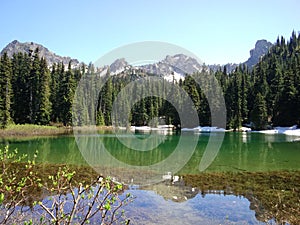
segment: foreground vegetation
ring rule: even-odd
[[[22,163],[26,156],[17,156],[17,151],[9,152],[7,146],[4,150],[0,150],[0,159],[1,163],[0,176],[0,224],[85,224],[89,223],[110,224],[129,224],[129,220],[126,219],[122,207],[128,203],[132,199],[129,193],[121,198],[124,188],[122,184],[115,182],[111,179],[100,176],[96,176],[95,172],[89,171],[88,176],[76,176],[76,171],[70,170],[67,166],[59,167],[53,166],[51,170],[48,169],[46,173],[41,173],[41,166],[35,164],[35,159],[26,163]]]

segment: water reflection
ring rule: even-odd
[[[282,222],[287,221],[293,224],[300,224],[300,142],[293,137],[280,134],[270,135],[266,134],[226,133],[223,144],[217,156],[205,173],[199,173],[199,164],[210,135],[219,135],[214,133],[198,134],[189,133],[186,137],[185,144],[188,145],[190,140],[195,137],[199,138],[196,148],[192,156],[176,175],[180,177],[176,183],[172,180],[146,186],[141,186],[136,190],[127,190],[137,197],[133,204],[128,206],[128,210],[133,219],[131,224],[250,224],[258,224],[259,222],[274,221]],[[156,176],[160,179],[171,170],[163,169],[156,173],[146,168],[141,169],[140,165],[150,165],[160,162],[172,154],[179,140],[179,135],[164,135],[160,144],[151,151],[135,151],[126,147],[112,134],[101,133],[97,135],[83,135],[81,140],[83,145],[100,140],[112,156],[128,164],[137,166],[138,170],[133,170],[120,166],[113,166],[110,161],[105,162],[97,160],[101,155],[99,151],[91,148],[88,153],[90,157],[94,158],[94,165],[101,173],[125,180],[127,184],[137,184],[136,177],[146,179],[147,177]],[[32,156],[35,150],[39,150],[38,160],[44,164],[40,171],[49,172],[48,164],[56,165],[64,163],[82,167],[78,169],[78,173],[85,177],[90,173],[84,166],[88,165],[78,149],[74,137],[70,136],[27,139],[17,139],[3,140],[0,145],[2,147],[8,143],[11,149],[18,148],[20,153],[25,153]],[[185,157],[184,149],[178,157]],[[141,138],[145,138],[144,134],[137,134]],[[177,162],[174,158],[171,163],[175,164]],[[39,200],[45,196],[35,197]],[[134,141],[128,138],[127,142]],[[124,134],[124,138],[128,137]]]
[[[167,174],[164,176],[165,180],[156,184],[144,186],[127,186],[124,196],[129,192],[135,196],[134,202],[125,207],[126,216],[131,219],[131,224],[244,224],[258,224],[262,223],[281,224],[288,222],[291,224],[300,224],[300,175],[299,171],[272,171],[270,172],[209,172],[197,174]],[[97,177],[97,173],[92,168],[84,166],[74,166],[70,169],[76,171],[76,175],[73,180],[74,182],[78,181],[89,180],[93,177]],[[46,180],[50,174],[55,174],[57,170],[57,165],[53,164],[39,164],[35,167],[43,177],[42,180]],[[30,198],[32,201],[41,201],[46,198],[45,193],[38,190],[32,190]]]
[[[128,215],[131,219],[131,224],[139,225],[140,224],[182,224],[210,224],[214,225],[221,224],[235,224],[239,225],[244,224],[265,224],[257,220],[255,216],[255,212],[249,209],[250,202],[247,199],[230,195],[225,196],[213,194],[208,194],[203,198],[199,193],[195,197],[184,202],[167,201],[152,191],[145,191],[137,190],[130,192],[137,197],[134,202],[126,208]]]
[[[142,187],[142,190],[128,190],[138,197],[133,205],[129,207],[129,211],[133,216],[134,220],[134,224],[261,224],[281,224],[286,223],[295,224],[299,224],[300,220],[300,196],[299,192],[300,186],[300,174],[297,172],[265,172],[263,173],[210,173],[198,175],[187,175],[182,177],[177,181],[167,180],[158,184]]]

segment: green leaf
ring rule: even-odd
[[[1,205],[4,200],[4,193],[0,193],[0,203]]]
[[[105,211],[106,210],[110,210],[111,208],[111,207],[110,203],[107,202],[104,206]]]

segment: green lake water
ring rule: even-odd
[[[35,149],[39,151],[37,162],[48,164],[68,164],[84,166],[92,166],[98,170],[104,170],[108,175],[117,176],[131,186],[130,192],[137,197],[133,203],[129,205],[127,210],[132,219],[132,224],[259,224],[264,221],[257,215],[258,211],[252,207],[253,203],[252,199],[247,196],[234,192],[228,195],[224,195],[223,191],[213,187],[204,194],[196,191],[179,180],[180,185],[166,181],[164,176],[168,174],[182,176],[189,174],[195,175],[203,173],[199,171],[199,165],[207,149],[209,140],[213,136],[212,142],[222,140],[224,134],[212,133],[196,134],[192,132],[185,132],[174,134],[161,134],[157,133],[143,134],[133,134],[121,133],[117,136],[110,132],[102,132],[97,134],[70,136],[27,138],[2,139],[0,146],[2,148],[8,144],[11,150],[17,148],[19,152],[33,156]],[[204,172],[211,173],[235,172],[239,173],[248,172],[260,172],[265,173],[275,171],[300,171],[300,142],[298,137],[279,134],[273,135],[253,133],[225,133],[224,139],[220,148],[216,154],[210,157],[212,161]],[[269,222],[275,224],[275,220],[270,218]]]
[[[299,137],[291,136],[287,136],[282,134],[270,135],[266,134],[234,133],[226,133],[221,147],[212,164],[208,167],[206,171],[261,171],[284,170],[300,170],[300,144]],[[157,141],[159,146],[151,150],[142,151],[130,149],[130,145],[124,145],[114,134],[108,133],[104,133],[97,135],[85,135],[79,138],[87,142],[91,141],[91,144],[86,144],[87,147],[92,149],[83,149],[83,154],[88,154],[87,159],[92,154],[97,155],[98,148],[100,144],[116,159],[129,165],[138,166],[148,166],[159,162],[169,157],[174,151],[178,143],[181,136],[184,136],[186,145],[198,138],[197,144],[192,156],[184,166],[180,173],[199,173],[198,167],[202,156],[206,148],[210,135],[220,135],[216,133],[208,134],[195,134],[186,132],[185,134],[163,135],[159,136]],[[40,137],[32,139],[28,138],[6,139],[2,139],[0,147],[3,147],[8,144],[11,150],[17,148],[20,153],[25,153],[32,156],[37,149],[39,152],[38,161],[57,164],[61,164],[88,165],[81,153],[75,140],[74,136],[61,136],[59,137]],[[142,140],[147,138],[148,134],[138,134],[133,137],[124,135],[120,138],[128,138],[132,143],[137,139]],[[97,164],[97,159],[90,157],[95,160],[88,161],[94,165]],[[183,148],[178,154],[185,154],[185,149]],[[146,149],[148,142],[145,142]],[[85,152],[90,150],[90,153]]]

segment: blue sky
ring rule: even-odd
[[[18,0],[9,0],[0,2],[0,50],[12,41],[16,39],[22,42],[33,41],[44,45],[57,54],[76,58],[87,63],[95,60],[115,48],[135,42],[144,41],[163,41],[178,45],[194,53],[207,64],[234,62],[245,62],[249,56],[249,50],[254,47],[256,40],[264,38],[274,43],[278,35],[289,38],[292,30],[300,31],[300,0],[260,0],[244,1],[232,0],[228,1],[206,0],[175,0],[169,1],[165,0],[138,0],[134,1],[100,0],[77,1],[65,0],[61,1],[55,0],[50,1]]]

